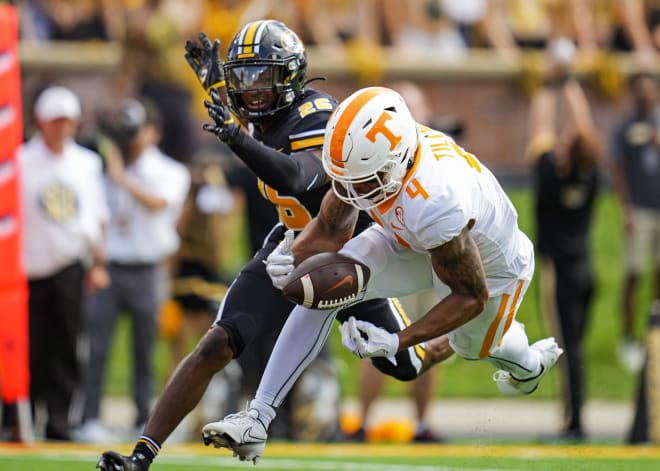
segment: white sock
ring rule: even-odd
[[[304,370],[316,357],[324,345],[336,315],[336,310],[310,310],[297,305],[289,316],[276,342],[255,395],[260,401],[273,407],[279,406]]]
[[[257,399],[250,400],[248,410],[255,409],[258,413],[259,420],[263,423],[265,428],[267,429],[272,421],[275,417],[276,413],[275,409],[271,406]]]
[[[507,371],[517,379],[522,379],[535,377],[541,373],[541,355],[536,351],[531,349],[529,345],[527,336],[521,323],[514,321],[503,338],[500,346],[495,350],[491,354],[487,359],[498,368]]]

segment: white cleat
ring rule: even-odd
[[[235,414],[230,414],[220,421],[207,424],[202,428],[202,437],[205,445],[213,445],[217,448],[226,448],[231,449],[240,461],[252,461],[256,465],[263,453],[266,444],[267,434],[266,429],[260,419],[257,409],[248,409]]]
[[[499,391],[506,395],[525,395],[533,393],[537,388],[542,378],[556,362],[563,351],[558,345],[553,336],[537,341],[529,347],[540,353],[541,357],[541,370],[539,374],[530,378],[518,379],[514,377],[507,371],[503,370],[499,370],[494,373],[493,379],[497,384]]]

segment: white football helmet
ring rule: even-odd
[[[371,209],[396,195],[401,190],[402,180],[414,156],[418,141],[417,125],[402,97],[396,92],[390,89],[381,87],[369,87],[356,91],[338,106],[327,125],[323,150],[323,167],[333,181],[333,190],[340,199],[360,209]]]

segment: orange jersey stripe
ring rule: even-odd
[[[512,301],[503,331],[500,339],[498,343],[498,348],[502,343],[502,339],[510,327],[515,315],[516,306],[518,305],[518,301],[521,294],[524,283],[524,280],[519,280],[518,286],[514,295],[513,301]]]
[[[504,294],[496,317],[491,324],[488,330],[481,349],[479,356],[481,358],[487,357],[490,353],[490,348],[493,343],[496,332],[501,321],[507,306],[510,295],[508,294]]]

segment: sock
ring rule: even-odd
[[[487,360],[498,368],[507,371],[517,379],[521,380],[538,376],[542,372],[541,361],[541,355],[536,351],[529,347],[528,340],[523,326],[515,320],[511,325],[506,335],[502,338],[501,343],[497,349],[491,353]]]
[[[147,469],[160,450],[161,446],[152,438],[146,435],[141,435],[135,445],[132,455],[133,456],[138,458],[138,462],[144,471]]]
[[[263,424],[267,431],[270,424],[276,415],[275,409],[270,405],[264,402],[257,399],[250,400],[250,403],[248,409],[255,409],[259,415],[259,419]]]

